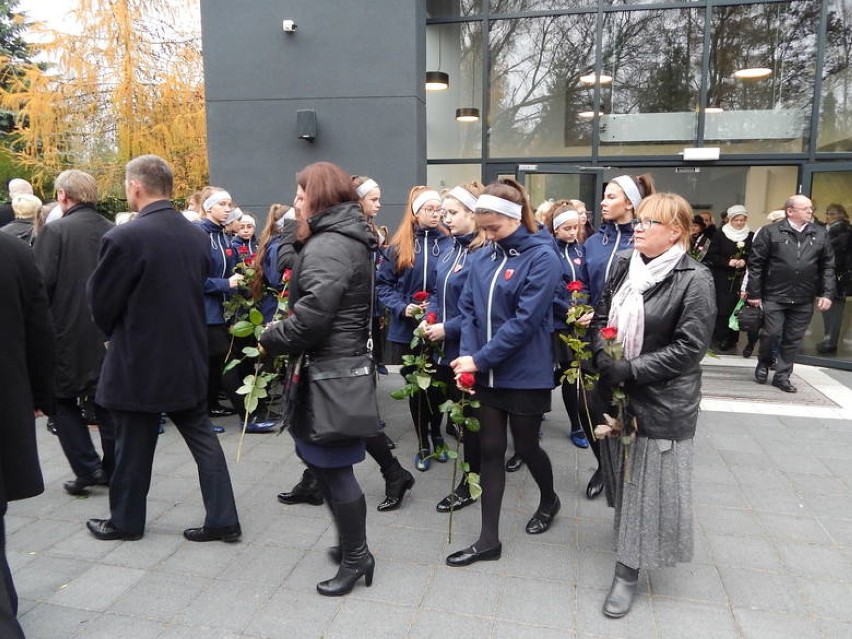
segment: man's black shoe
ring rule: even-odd
[[[755,369],[754,373],[756,381],[760,384],[765,384],[768,378],[768,374],[769,368],[767,364],[759,360]]]
[[[523,465],[523,460],[517,453],[512,455],[506,463],[505,468],[506,472],[517,472]]]
[[[219,405],[215,405],[208,410],[208,415],[215,418],[224,417],[233,415],[237,413],[236,409],[231,408],[227,408],[223,406]]]
[[[107,519],[89,519],[86,524],[87,528],[94,537],[100,540],[119,540],[134,541],[142,538],[143,534],[133,534],[127,533],[118,529]]]
[[[789,393],[793,393],[797,392],[797,388],[790,382],[788,378],[784,377],[780,378],[777,375],[773,377],[771,384],[776,387],[785,392]]]
[[[64,482],[63,487],[70,495],[79,495],[87,493],[87,488],[96,485],[107,486],[109,483],[109,479],[103,470],[99,470],[88,477],[77,477],[73,480]]]
[[[239,525],[226,528],[211,528],[207,527],[191,528],[184,530],[183,535],[187,540],[195,542],[223,541],[227,543],[237,542],[241,536],[241,529]]]

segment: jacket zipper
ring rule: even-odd
[[[621,234],[620,228],[616,224],[617,232],[617,236],[615,244],[607,262],[605,271],[604,282],[605,282],[609,279],[610,271],[611,266],[616,252],[619,250]]]
[[[492,337],[492,312],[494,291],[499,274],[507,262],[508,256],[501,246],[500,249],[503,253],[502,261],[494,273],[489,289],[487,305],[486,341],[486,343],[491,341]],[[489,381],[488,386],[493,387],[494,383],[493,372],[493,368],[489,373]]]
[[[564,250],[564,256],[571,270],[572,277],[572,281],[576,279],[576,272],[573,264],[570,258],[569,253],[569,247],[567,244]]]
[[[428,266],[429,246],[429,232],[430,231],[426,230],[424,236],[424,248],[423,253],[424,257],[423,280],[422,291],[427,291]]]

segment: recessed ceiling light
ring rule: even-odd
[[[590,85],[594,85],[597,80],[598,74],[592,73],[580,77],[580,82],[584,84]],[[609,84],[613,82],[613,77],[605,74],[601,74],[600,79],[600,84]]]
[[[707,107],[704,109],[706,114],[707,113],[720,113],[724,111],[725,110],[721,107]]]
[[[772,75],[772,70],[764,67],[756,67],[754,68],[748,68],[739,70],[734,72],[734,77],[743,80],[762,79]]]

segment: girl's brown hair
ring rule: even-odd
[[[484,187],[483,193],[504,199],[522,206],[521,223],[524,226],[532,233],[538,232],[538,228],[526,189],[516,181],[510,178],[503,178]]]
[[[253,267],[256,271],[256,275],[250,286],[251,298],[256,301],[260,299],[263,295],[265,287],[263,263],[267,254],[269,242],[273,235],[278,234],[276,223],[289,211],[291,207],[278,203],[270,205],[266,222],[258,240],[258,250],[254,258]]]
[[[432,189],[427,186],[417,185],[410,190],[403,218],[389,243],[389,247],[393,249],[395,254],[395,273],[399,274],[409,268],[413,267],[415,261],[414,242],[418,223],[413,208],[413,203],[421,193]],[[445,234],[447,233],[441,224],[436,229]]]
[[[467,248],[472,251],[484,245],[487,241],[484,231],[477,226],[474,232],[474,236]],[[470,182],[457,185],[468,192],[476,198],[483,193],[485,187],[479,182],[475,180]],[[458,200],[448,193],[445,197],[454,200],[467,210],[470,210],[464,203]]]

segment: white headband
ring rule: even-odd
[[[226,199],[232,199],[230,194],[227,191],[221,190],[213,193],[204,201],[203,206],[204,211],[208,211],[212,209],[212,207]]]
[[[451,197],[459,201],[467,208],[472,211],[475,209],[477,199],[468,191],[460,186],[455,186],[447,195],[447,197]]]
[[[517,220],[522,219],[522,206],[505,199],[490,195],[485,194],[478,197],[475,208],[477,210],[483,210],[492,211]]]
[[[356,193],[359,199],[364,198],[372,189],[378,188],[378,184],[372,179],[368,179],[356,188]]]
[[[628,176],[624,175],[613,178],[611,181],[620,186],[631,203],[633,207],[634,213],[637,211],[642,199],[642,197],[633,179]]]
[[[244,213],[240,218],[240,222],[243,223],[250,223],[251,225],[256,227],[256,221],[253,216]]]
[[[432,189],[425,191],[416,197],[412,205],[413,213],[416,214],[425,203],[431,200],[441,201],[440,193]]]
[[[239,207],[235,207],[230,213],[223,224],[225,226],[229,225],[238,220],[244,215]]]
[[[572,209],[567,209],[555,217],[552,222],[552,226],[554,231],[558,229],[561,225],[569,221],[574,220],[579,220],[579,214],[576,210]]]

